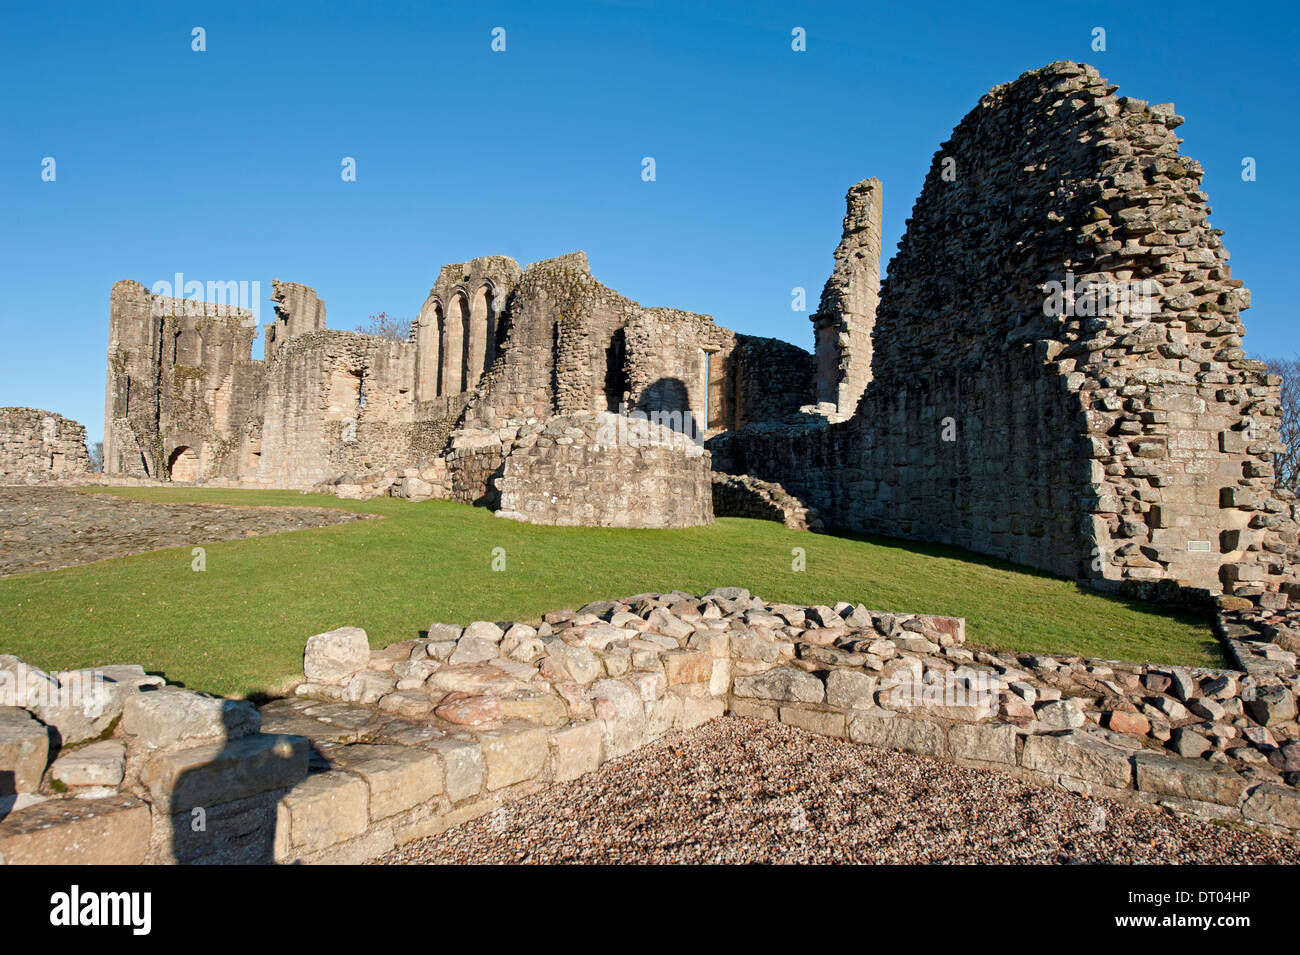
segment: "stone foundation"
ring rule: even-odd
[[[579,777],[659,737],[730,713],[778,721],[816,733],[1006,772],[1035,782],[1296,836],[1300,834],[1300,733],[1296,718],[1296,655],[1272,643],[1268,671],[1207,670],[997,652],[968,646],[962,619],[875,611],[853,604],[805,607],[765,602],[738,588],[719,588],[700,598],[683,593],[645,594],[547,614],[535,624],[478,621],[466,627],[435,623],[419,638],[372,651],[364,631],[348,627],[311,637],[304,653],[304,678],[293,696],[261,707],[167,686],[133,666],[48,674],[1,656],[0,765],[7,816],[0,821],[0,854],[6,862],[358,862],[523,799],[546,785]],[[98,701],[90,717],[84,699]]]

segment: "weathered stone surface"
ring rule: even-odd
[[[691,650],[666,651],[662,658],[665,669],[665,675],[669,685],[697,683],[707,683],[711,678],[713,670],[713,658],[708,652]]]
[[[368,788],[370,818],[375,821],[383,819],[426,802],[443,791],[443,767],[434,753],[411,747],[379,744],[359,743],[334,749],[327,754],[330,765],[353,774],[364,780]]]
[[[447,739],[429,743],[428,748],[437,754],[442,761],[445,793],[453,802],[459,802],[477,795],[482,790],[485,776],[485,763],[482,748],[478,742],[454,739]]]
[[[623,682],[612,680],[602,680],[594,683],[586,697],[593,703],[595,717],[601,726],[604,759],[611,759],[626,755],[645,741],[647,729],[647,719],[641,695]]]
[[[924,720],[915,720],[905,716],[885,718],[872,714],[862,713],[849,717],[848,734],[851,741],[883,749],[899,749],[923,755],[940,756],[945,752],[944,732],[940,726]]]
[[[213,744],[152,756],[141,772],[141,780],[151,793],[154,805],[168,812],[179,812],[198,806],[210,807],[216,804],[295,785],[307,774],[309,742],[299,737],[259,734],[220,744]]]
[[[67,786],[101,786],[116,787],[123,781],[125,766],[125,747],[121,742],[105,741],[91,744],[60,754],[51,767],[52,778]]]
[[[5,706],[0,708],[0,796],[36,792],[46,767],[49,747],[48,730],[23,709]]]
[[[602,740],[600,727],[595,721],[574,723],[550,733],[551,757],[555,781],[565,781],[575,779],[598,768],[600,764]]]
[[[879,684],[879,679],[857,670],[841,669],[832,669],[827,675],[825,687],[827,703],[833,706],[845,708],[865,708],[874,705],[876,690]]]
[[[1130,753],[1087,733],[1071,730],[1059,734],[1030,736],[1026,738],[1020,764],[1024,767],[1053,777],[1062,776],[1108,787],[1121,789],[1132,788],[1133,774]]]
[[[396,681],[391,675],[370,669],[365,669],[349,677],[345,685],[344,699],[350,702],[368,704],[377,702],[384,696],[393,691]]]
[[[1082,727],[1086,721],[1082,706],[1074,699],[1063,699],[1051,702],[1043,703],[1035,707],[1035,718],[1044,726],[1064,729]]]
[[[821,735],[839,738],[846,737],[846,718],[843,713],[812,709],[796,706],[782,706],[779,710],[780,722]]]
[[[479,734],[485,765],[485,785],[488,790],[496,790],[538,776],[545,767],[549,752],[549,736],[545,729],[537,727],[507,727],[497,730],[485,731]]]
[[[121,726],[123,731],[136,737],[146,746],[158,748],[186,741],[234,739],[256,733],[260,727],[261,717],[252,703],[215,697],[175,687],[165,687],[149,692],[138,693],[129,697],[124,708]]]
[[[1244,701],[1246,711],[1255,722],[1264,726],[1269,726],[1295,719],[1297,714],[1296,699],[1294,694],[1284,686],[1271,686],[1257,689],[1253,700]]]
[[[1257,822],[1283,826],[1300,832],[1300,791],[1293,788],[1270,784],[1265,784],[1255,787],[1242,805],[1242,812],[1247,819]]]
[[[1132,711],[1115,710],[1110,713],[1107,722],[1107,726],[1114,731],[1140,736],[1144,736],[1149,732],[1151,725],[1148,719],[1140,713]]]
[[[820,703],[824,700],[825,688],[821,680],[812,674],[788,667],[779,667],[751,676],[737,677],[733,683],[733,693],[738,696],[793,702]]]
[[[947,736],[950,755],[956,758],[1011,764],[1016,764],[1016,734],[1014,725],[999,724],[958,723],[949,727]]]
[[[304,672],[308,682],[326,684],[341,684],[349,677],[368,666],[370,658],[370,647],[365,631],[356,627],[344,627],[312,636],[308,639],[304,656]]]
[[[1208,762],[1188,760],[1146,752],[1135,755],[1137,788],[1143,792],[1232,806],[1239,804],[1247,785],[1246,780],[1228,768]]]
[[[12,813],[0,821],[0,863],[11,865],[138,865],[144,863],[149,847],[151,823],[150,806],[134,796],[119,795],[100,799],[52,800]]]
[[[281,798],[277,807],[275,857],[278,862],[289,862],[296,855],[320,850],[361,835],[369,825],[367,784],[363,779],[343,772],[327,772],[310,776],[300,782]]]

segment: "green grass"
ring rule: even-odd
[[[723,518],[711,527],[667,531],[539,527],[498,519],[486,510],[440,501],[415,504],[393,499],[352,502],[294,492],[151,488],[107,491],[141,500],[259,505],[317,505],[378,514],[382,519],[220,543],[193,542],[206,548],[206,572],[192,571],[190,546],[0,580],[0,650],[49,669],[132,662],[191,687],[231,695],[270,693],[299,672],[306,637],[341,625],[362,626],[375,647],[417,636],[431,621],[534,620],[547,610],[577,607],[588,601],[677,588],[694,594],[721,585],[741,585],[766,599],[803,605],[848,600],[880,609],[965,616],[970,642],[1007,649],[1204,666],[1222,666],[1222,655],[1206,622],[1140,603],[1081,591],[1073,582],[960,550],[879,538],[823,535],[792,531],[772,522]],[[792,549],[806,550],[806,572],[792,572]],[[505,549],[506,570],[492,571],[493,548]]]

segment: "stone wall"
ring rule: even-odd
[[[136,281],[117,282],[111,292],[104,450],[106,474],[190,481],[215,474],[234,476],[241,466],[236,454],[246,418],[255,411],[262,382],[262,363],[250,360],[251,343],[256,332],[254,314],[248,309],[152,294]]]
[[[1296,721],[1295,655],[1274,646],[1277,669],[1256,674],[994,652],[970,646],[961,618],[875,611],[850,602],[806,607],[763,601],[740,588],[718,588],[699,598],[681,592],[644,594],[546,614],[539,622],[432,623],[421,637],[373,650],[363,629],[347,627],[310,637],[296,694],[260,707],[168,686],[136,665],[48,674],[7,655],[0,660],[0,862],[20,863],[359,862],[527,797],[551,782],[575,779],[668,733],[695,727],[726,714],[779,721],[810,732],[1012,774],[1036,783],[1300,837],[1300,725]],[[194,827],[194,808],[203,808],[204,827]]]
[[[834,404],[839,415],[852,415],[872,375],[872,336],[879,302],[882,196],[880,180],[872,178],[858,183],[848,190],[842,238],[834,253],[835,267],[823,290],[818,309],[811,317],[814,327],[816,363],[816,401]]]
[[[1058,62],[990,91],[938,150],[881,293],[875,328],[872,378],[852,420],[823,426],[757,427],[712,441],[716,466],[779,482],[836,526],[954,544],[1108,587],[1142,587],[1162,579],[1284,606],[1300,557],[1293,496],[1270,489],[1277,440],[1278,381],[1243,355],[1240,317],[1249,296],[1230,275],[1218,230],[1210,228],[1199,163],[1179,156],[1173,107],[1120,97],[1092,67]]]
[[[735,517],[774,521],[795,530],[822,530],[823,524],[816,510],[809,508],[778,484],[759,480],[748,475],[736,475],[714,472],[712,476],[712,492],[714,517]]]
[[[496,482],[501,496],[497,516],[549,525],[655,528],[699,526],[713,522],[710,460],[703,447],[684,435],[648,421],[604,412],[553,417],[521,429],[505,459],[501,478]]]
[[[30,483],[69,477],[89,472],[90,465],[84,426],[70,419],[44,410],[28,408],[0,407],[0,481]]]
[[[411,461],[415,426],[412,404],[414,350],[411,345],[357,333],[326,330],[295,337],[283,345],[266,365],[262,412],[245,443],[245,477],[267,486],[299,487],[314,484],[333,475],[403,466]]]

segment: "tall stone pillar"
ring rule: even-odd
[[[837,413],[847,416],[854,414],[859,400],[871,378],[872,344],[871,337],[879,301],[881,240],[880,230],[882,201],[881,182],[871,177],[848,189],[842,238],[834,254],[834,269],[823,290],[818,309],[811,317],[815,329],[816,401],[836,404]]]

